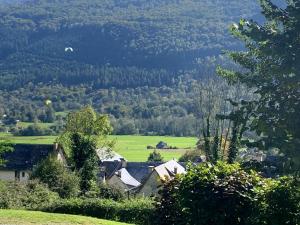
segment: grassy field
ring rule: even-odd
[[[26,128],[31,125],[34,125],[34,123],[28,122],[18,122],[17,126],[19,127]],[[37,123],[38,127],[39,125],[40,127],[46,129],[44,128],[48,128],[54,125],[54,123]]]
[[[147,145],[154,146],[160,141],[164,141],[170,146],[175,146],[180,149],[174,150],[159,150],[164,158],[164,160],[169,160],[173,158],[178,158],[186,151],[191,148],[195,147],[197,139],[192,137],[177,137],[155,136],[129,136],[131,135],[117,136],[113,135],[109,137],[112,140],[116,140],[115,150],[129,161],[135,161],[139,162],[146,161],[148,156],[154,150],[147,150]],[[23,137],[17,137],[10,134],[0,133],[0,138],[12,141],[14,143],[19,143],[42,144],[52,144],[55,140],[56,136],[45,136]]]
[[[117,222],[98,219],[82,216],[69,215],[59,214],[55,214],[39,212],[26,211],[16,210],[0,210],[0,224],[17,225],[51,225],[90,225],[126,225],[125,223],[121,223]]]
[[[112,136],[110,137],[116,139],[116,144],[115,149],[118,153],[122,155],[129,161],[146,161],[149,155],[153,150],[147,150],[148,145],[152,146],[156,146],[159,141],[164,141],[170,146],[175,146],[179,148],[175,150],[159,150],[165,160],[169,160],[173,158],[178,158],[185,152],[196,145],[197,139],[190,137],[177,137],[155,136]]]

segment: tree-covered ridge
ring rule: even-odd
[[[231,66],[220,53],[222,49],[240,49],[242,45],[232,39],[227,30],[230,24],[240,18],[241,14],[247,18],[255,18],[259,12],[255,2],[249,0],[242,2],[237,0],[231,1],[210,0],[196,1],[187,0],[139,1],[128,0],[84,1],[77,0],[67,1],[32,1],[28,0],[13,4],[0,4],[0,88],[1,92],[0,103],[0,117],[7,114],[10,120],[51,122],[55,112],[70,111],[91,103],[98,112],[111,114],[115,133],[167,134],[172,135],[197,135],[199,125],[195,125],[210,108],[205,102],[209,102],[215,106],[214,112],[219,113],[225,106],[223,100],[227,95],[223,82],[206,79],[215,75],[215,66],[219,64]],[[200,112],[193,106],[199,99],[199,87],[204,100]],[[51,107],[45,107],[44,103],[49,98],[52,102]],[[193,83],[200,81],[198,89],[193,88]],[[207,92],[212,93],[214,100],[208,98]],[[231,95],[234,90],[230,88]]]
[[[238,42],[233,42],[228,33],[227,29],[230,23],[237,20],[241,14],[247,18],[255,17],[258,12],[256,3],[252,1],[220,1],[216,0],[190,1],[134,1],[130,0],[122,1],[79,1],[45,1],[41,0],[12,5],[4,5],[0,8],[1,50],[0,59],[8,60],[12,57],[13,61],[28,58],[36,60],[41,57],[61,59],[99,65],[110,64],[117,66],[127,66],[171,68],[181,69],[195,63],[195,59],[204,56],[218,54],[224,48],[234,49],[240,46]],[[73,54],[67,54],[64,50],[66,46],[72,46],[74,50]],[[216,3],[220,7],[215,7]]]
[[[236,0],[232,1],[207,0],[197,1],[187,0],[141,1],[143,0],[136,1],[132,0],[120,1],[113,0],[97,1],[90,0],[86,1],[79,0],[49,1],[40,0],[38,1],[31,1],[21,4],[17,4],[13,6],[2,6],[1,13],[1,24],[7,27],[17,28],[23,30],[47,30],[56,31],[85,26],[93,26],[93,28],[100,28],[104,33],[106,28],[104,25],[110,25],[114,24],[119,25],[133,32],[136,36],[132,43],[126,43],[134,47],[148,49],[159,47],[161,51],[195,50],[201,47],[206,47],[210,38],[218,42],[215,44],[223,45],[220,41],[225,32],[228,40],[227,28],[230,23],[239,19],[241,15],[250,19],[258,14],[257,3],[252,1],[240,1]],[[120,37],[120,32],[116,29],[110,29],[113,37]]]

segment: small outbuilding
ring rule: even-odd
[[[168,144],[166,142],[160,141],[156,146],[157,149],[167,149],[168,148]]]

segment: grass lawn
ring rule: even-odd
[[[193,137],[178,137],[156,136],[135,136],[129,135],[119,136],[113,135],[108,138],[116,140],[115,150],[129,161],[134,161],[139,162],[146,161],[149,155],[153,150],[147,150],[147,145],[155,146],[160,141],[164,141],[170,146],[175,146],[179,148],[175,150],[159,150],[164,158],[164,160],[169,160],[173,158],[179,158],[188,148],[192,148],[196,146],[197,139]],[[55,140],[56,136],[45,136],[23,137],[17,137],[10,134],[0,133],[0,138],[12,141],[14,143],[19,143],[42,144],[52,144]]]
[[[127,225],[124,223],[122,223],[111,221],[82,216],[69,215],[61,214],[55,214],[39,212],[28,211],[18,210],[0,210],[0,224],[15,225],[34,225],[32,224],[39,225],[77,225]]]

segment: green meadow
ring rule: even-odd
[[[139,136],[125,135],[123,136],[113,135],[108,137],[111,140],[115,140],[116,144],[114,150],[123,156],[129,161],[146,161],[149,155],[153,150],[148,150],[146,146],[155,146],[160,141],[164,141],[170,146],[174,146],[179,149],[165,150],[157,150],[161,153],[165,160],[169,160],[174,158],[178,159],[185,152],[195,147],[198,138],[192,137],[179,137],[157,136]],[[8,140],[14,143],[42,144],[51,144],[55,141],[56,137],[54,136],[32,136],[28,137],[20,136],[14,136],[10,134],[4,133],[0,133],[0,138],[3,139]]]
[[[47,225],[51,224],[60,225],[126,225],[126,223],[122,223],[94,218],[82,216],[69,215],[61,214],[55,214],[40,212],[27,211],[15,210],[0,210],[0,224],[27,225],[32,225],[36,224],[41,225]]]
[[[36,123],[28,122],[18,122],[17,125],[19,127],[26,128],[31,125],[33,125]],[[54,125],[54,123],[37,123],[38,127],[39,125],[40,127],[46,129],[44,128],[48,128]]]

